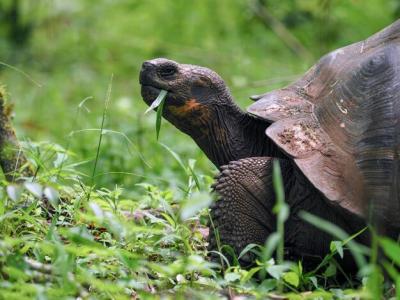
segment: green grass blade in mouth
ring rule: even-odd
[[[167,96],[167,91],[163,90],[161,90],[159,95],[146,111],[145,114],[146,114],[150,111],[156,108],[159,108],[157,109],[156,124],[156,139],[158,140],[161,127],[161,119],[164,105],[166,94]]]
[[[149,108],[145,111],[145,115],[146,114],[152,110],[160,106],[165,98],[167,94],[167,91],[163,90],[161,90],[160,93],[156,99],[152,103]]]
[[[159,106],[157,110],[156,121],[156,139],[158,142],[159,137],[159,133],[161,128],[161,119],[165,101],[165,97],[167,93],[167,91],[161,90],[160,94],[159,95],[156,100],[156,102],[159,97],[161,99],[160,102]]]

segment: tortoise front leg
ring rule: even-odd
[[[275,203],[275,197],[272,180],[272,166],[273,158],[269,157],[253,157],[231,162],[221,168],[221,173],[217,176],[215,184],[212,186],[220,198],[211,206],[211,217],[212,221],[210,225],[209,250],[220,250],[223,245],[228,245],[232,247],[237,257],[248,244],[252,243],[263,245],[268,236],[275,231],[276,224],[272,209]],[[251,255],[247,255],[241,259],[241,263],[250,263],[252,259]],[[283,170],[287,169],[288,164],[285,160],[280,160],[281,167]]]
[[[247,245],[253,243],[263,245],[270,234],[276,231],[276,217],[272,211],[275,204],[275,193],[273,188],[272,169],[273,157],[253,157],[231,162],[221,168],[221,172],[217,177],[213,188],[220,198],[211,206],[211,215],[212,223],[210,227],[209,244],[209,250],[220,250],[223,245],[231,245],[237,257]],[[285,258],[292,260],[302,260],[304,269],[310,271],[320,263],[324,256],[330,252],[330,242],[336,238],[306,222],[299,217],[299,211],[306,211],[341,228],[350,235],[357,233],[365,226],[365,222],[359,217],[327,201],[320,192],[316,190],[302,173],[287,160],[279,160],[285,189],[286,202],[290,208],[290,214],[285,224]],[[351,273],[355,273],[356,269],[352,256],[346,251],[343,259],[337,256],[335,258],[341,265],[343,269]],[[254,256],[250,254],[241,258],[240,263],[244,265],[252,264]],[[355,240],[364,244],[369,244],[369,239],[367,231]],[[225,255],[230,253],[222,251]]]

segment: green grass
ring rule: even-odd
[[[1,299],[39,298],[44,299],[79,297],[126,299],[138,297],[142,299],[157,299],[161,298],[180,299],[192,298],[201,299],[223,298],[225,294],[242,295],[247,298],[263,298],[267,295],[284,295],[290,299],[323,299],[359,297],[369,299],[392,294],[391,285],[383,286],[382,266],[386,269],[392,281],[398,285],[399,275],[396,268],[400,266],[398,255],[400,247],[396,242],[385,238],[379,238],[379,243],[386,256],[379,266],[365,261],[371,251],[358,245],[340,229],[317,218],[305,214],[304,219],[337,237],[332,243],[331,252],[315,270],[305,273],[300,262],[283,261],[283,226],[287,213],[278,167],[274,171],[275,190],[281,191],[275,209],[279,225],[277,232],[269,237],[264,246],[250,245],[238,255],[238,259],[250,250],[259,256],[252,268],[243,269],[237,264],[237,260],[229,261],[222,256],[224,268],[218,263],[209,261],[206,250],[207,242],[208,206],[211,198],[207,190],[212,178],[197,172],[192,161],[187,164],[171,149],[165,148],[164,155],[173,155],[185,172],[186,179],[178,183],[183,194],[176,192],[180,189],[162,189],[145,181],[133,187],[141,193],[141,199],[127,197],[124,188],[117,185],[112,189],[85,185],[74,165],[69,163],[69,158],[61,164],[60,157],[65,159],[66,151],[59,144],[25,144],[25,149],[33,163],[41,166],[34,183],[27,183],[21,186],[4,183],[1,189],[0,226],[1,233],[0,252]],[[335,253],[341,255],[347,248],[356,253],[355,257],[361,257],[359,281],[348,279],[348,283],[336,283],[335,276],[342,271],[334,258]],[[278,255],[276,262],[272,255],[276,250]],[[64,179],[64,184],[59,183],[60,176]],[[31,153],[41,153],[35,157]]]
[[[33,24],[32,36],[24,46],[16,45],[6,39],[0,39],[0,82],[5,85],[15,108],[14,124],[25,151],[36,171],[35,185],[11,186],[3,180],[0,189],[0,299],[33,299],[76,298],[91,299],[223,298],[232,294],[261,299],[281,292],[291,299],[324,299],[397,297],[390,283],[383,284],[383,268],[394,284],[400,286],[398,253],[400,249],[397,243],[383,238],[376,238],[376,244],[387,256],[383,259],[377,251],[369,258],[369,249],[361,248],[339,229],[305,214],[305,219],[334,235],[337,240],[332,243],[331,252],[315,271],[305,272],[299,262],[287,262],[282,259],[282,238],[286,211],[283,194],[275,208],[279,221],[279,230],[268,238],[264,246],[249,245],[237,258],[250,251],[259,256],[254,268],[244,270],[221,255],[221,263],[212,263],[207,259],[206,243],[208,207],[212,199],[209,188],[216,170],[190,139],[165,121],[158,142],[153,131],[160,132],[156,114],[143,115],[146,107],[140,96],[138,74],[143,61],[157,57],[166,57],[182,62],[207,66],[217,71],[226,81],[239,105],[244,108],[251,103],[246,97],[284,86],[301,75],[325,52],[365,38],[392,22],[399,10],[397,1],[372,0],[368,1],[299,1],[267,1],[271,13],[302,45],[306,53],[297,53],[285,44],[284,37],[258,20],[252,10],[252,1],[237,0],[171,1],[158,0],[142,1],[78,1],[21,0],[21,24]],[[360,283],[350,281],[342,285],[335,283],[334,277],[341,272],[334,259],[334,253],[339,255],[348,248],[355,253],[361,266]],[[0,19],[0,35],[7,36],[8,24]],[[13,0],[4,0],[0,5],[0,13],[12,4]],[[280,190],[279,177],[275,175],[276,190]],[[278,254],[277,261],[272,258],[276,250]]]

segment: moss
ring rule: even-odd
[[[0,101],[8,102],[7,101],[8,96],[7,92],[6,87],[4,84],[0,83],[0,96],[1,100]]]
[[[6,179],[13,182],[16,177],[15,171],[20,172],[25,176],[31,176],[33,173],[31,168],[29,167],[22,170],[23,166],[27,165],[27,160],[24,154],[19,151],[20,147],[13,127],[11,123],[11,117],[13,106],[7,103],[5,99],[6,91],[4,87],[0,83],[0,165],[5,175]]]

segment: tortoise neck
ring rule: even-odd
[[[266,135],[265,131],[269,124],[262,120],[257,119],[248,114],[235,105],[230,97],[219,103],[228,103],[225,105],[215,105],[213,108],[213,114],[212,121],[207,124],[208,128],[207,133],[194,139],[199,146],[207,156],[218,168],[229,163],[229,162],[248,157],[265,156],[282,157],[277,147]]]

